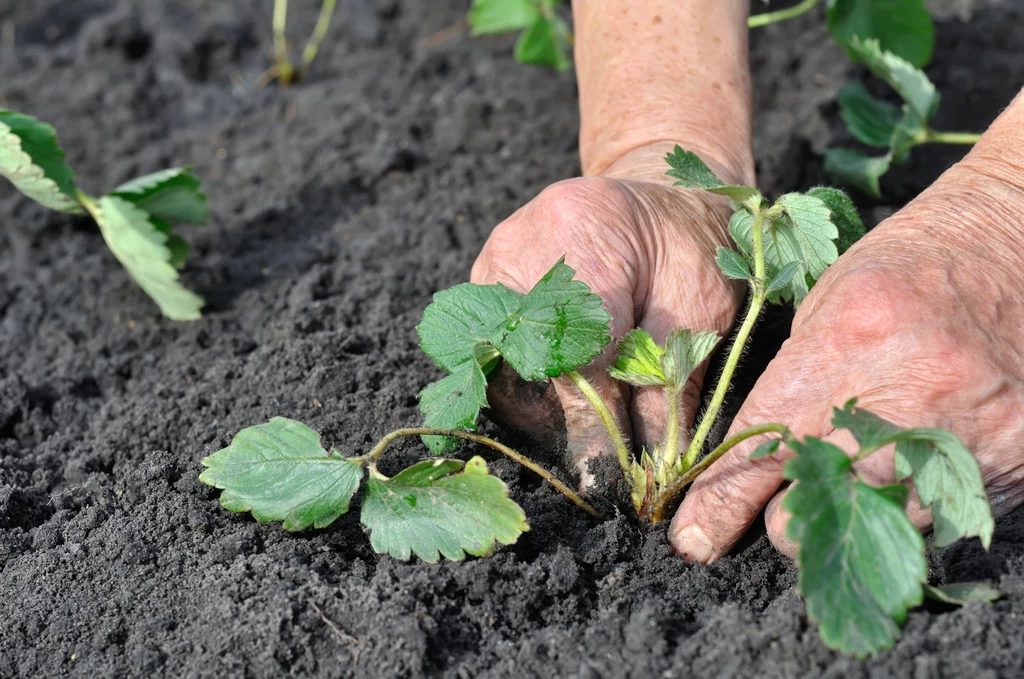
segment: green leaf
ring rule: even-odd
[[[896,477],[901,480],[911,476],[923,508],[932,507],[935,543],[939,547],[946,546],[963,537],[979,536],[986,549],[990,546],[994,521],[980,469],[975,458],[956,436],[945,430],[929,428],[903,429],[868,411],[856,407],[856,400],[851,400],[841,409],[834,409],[833,426],[850,430],[864,454],[889,444],[896,443],[895,466]]]
[[[770,228],[764,240],[766,272],[767,281],[775,279],[783,268],[792,261],[803,262],[800,258],[792,259],[795,251],[799,249],[799,243],[793,238],[792,233],[796,226],[784,215],[778,221],[781,228]],[[729,224],[730,234],[739,249],[748,260],[753,258],[753,232],[754,216],[747,210],[741,209],[733,214]],[[774,291],[767,298],[774,303],[792,301],[796,306],[807,296],[809,289],[806,280],[806,276],[802,271],[791,279],[789,287]],[[781,238],[786,238],[781,245],[776,240]]]
[[[515,47],[515,57],[520,63],[550,67],[560,71],[566,71],[570,65],[569,51],[570,41],[570,31],[567,25],[558,15],[551,12],[549,16],[540,13],[530,26],[519,38]]]
[[[174,320],[194,320],[200,318],[200,310],[203,305],[203,299],[183,287],[178,281],[178,272],[172,264],[174,254],[167,246],[168,236],[155,225],[148,214],[131,203],[117,196],[105,196],[91,203],[91,211],[109,248],[135,281],[157,304],[165,316]]]
[[[784,467],[785,478],[796,482],[785,496],[784,508],[792,514],[786,534],[798,544],[799,590],[807,601],[809,616],[818,623],[823,641],[831,648],[863,658],[891,646],[899,635],[899,626],[910,607],[920,604],[927,573],[923,538],[906,516],[900,497],[902,487],[874,488],[854,479],[851,460],[842,450],[824,441],[812,438],[789,445],[796,454]]]
[[[416,463],[389,480],[371,473],[365,488],[360,521],[369,529],[373,550],[406,561],[414,554],[427,563],[437,562],[440,556],[458,561],[467,553],[478,557],[489,553],[497,543],[513,544],[529,527],[522,509],[508,498],[508,489],[501,480],[489,474],[485,462],[477,456],[465,464],[457,460],[435,460]]]
[[[956,583],[940,586],[925,585],[924,590],[925,597],[943,603],[962,606],[974,601],[991,602],[997,600],[1003,595],[988,582],[978,581]]]
[[[873,197],[881,198],[879,179],[890,169],[891,159],[889,155],[874,157],[870,157],[858,151],[842,148],[826,149],[824,166],[827,173],[833,182],[845,186],[856,188]]]
[[[468,16],[472,36],[507,32],[525,29],[531,26],[540,14],[536,0],[474,0]]]
[[[667,386],[681,389],[695,369],[708,358],[721,338],[715,331],[699,331],[695,332],[687,329],[677,329],[671,332],[666,342],[665,350],[660,360]]]
[[[853,244],[865,235],[866,229],[852,200],[844,191],[830,187],[817,187],[807,191],[808,195],[818,198],[830,209],[830,220],[837,228],[839,234],[836,242],[837,250],[840,255],[847,251]]]
[[[855,54],[875,75],[883,80],[895,90],[907,104],[921,126],[926,126],[936,112],[939,102],[939,94],[926,75],[912,64],[890,52],[882,50],[878,40],[870,39],[863,40],[855,37],[848,43]]]
[[[838,237],[838,230],[831,220],[831,213],[826,204],[819,198],[808,194],[790,193],[782,196],[777,201],[789,216],[793,226],[792,232],[788,233],[789,225],[784,221],[773,221],[773,237],[781,255],[783,251],[788,252],[788,259],[780,260],[783,265],[793,261],[803,261],[806,270],[815,280],[821,276],[831,263],[837,259],[838,253],[834,240]],[[794,241],[799,248],[792,247]]]
[[[740,280],[748,280],[752,278],[752,274],[746,261],[743,256],[734,250],[727,248],[718,248],[717,253],[716,261],[723,274],[729,278]]]
[[[58,144],[55,129],[31,116],[0,108],[0,174],[9,179],[21,193],[47,208],[70,214],[84,214],[84,210],[78,200],[72,170],[64,164],[64,152]]]
[[[900,107],[872,96],[860,81],[856,81],[846,85],[839,90],[838,95],[841,116],[852,136],[863,143],[872,146],[888,148],[896,128],[902,123],[903,113]]]
[[[761,200],[761,193],[755,188],[739,185],[728,185],[722,182],[714,173],[695,153],[683,150],[680,146],[676,145],[671,153],[666,156],[666,161],[671,167],[665,174],[676,179],[675,186],[691,189],[701,189],[717,194],[726,196],[739,203],[753,204],[759,204]]]
[[[609,368],[609,372],[614,378],[639,387],[653,386],[658,387],[668,386],[662,367],[662,357],[665,352],[644,329],[633,329],[621,340],[617,347],[616,361],[613,367]]]
[[[116,188],[110,194],[131,202],[157,219],[170,223],[205,224],[208,220],[206,196],[199,190],[200,181],[192,172],[192,168],[186,166],[162,171],[134,179]]]
[[[419,395],[421,412],[424,416],[424,426],[447,429],[464,429],[475,430],[480,409],[487,406],[486,393],[487,382],[481,367],[476,360],[465,362],[459,366],[447,377],[426,387]],[[459,447],[461,440],[455,437],[445,436],[423,436],[422,440],[434,454],[442,454],[453,451]]]
[[[363,476],[361,464],[328,452],[321,446],[319,434],[302,423],[282,417],[275,417],[268,423],[246,428],[237,433],[229,446],[203,459],[202,464],[208,468],[199,477],[201,482],[223,490],[219,501],[227,510],[238,512],[251,512],[259,522],[281,521],[285,530],[294,531],[326,527],[347,511],[351,500]]]
[[[474,347],[481,343],[487,343],[496,327],[505,325],[507,320],[521,305],[525,296],[502,285],[479,285],[465,283],[435,294],[432,302],[424,311],[422,319],[416,330],[420,338],[423,351],[429,355],[440,368],[452,373],[461,364],[474,358]]]
[[[781,439],[772,439],[757,446],[753,452],[747,458],[751,460],[755,460],[769,457],[777,452],[781,443]]]
[[[828,27],[837,42],[845,45],[856,37],[878,39],[882,48],[892,52],[918,67],[926,65],[931,59],[934,48],[934,26],[924,0],[829,0],[827,11]],[[856,57],[856,50],[851,50],[851,57]]]
[[[610,341],[609,330],[610,315],[601,306],[602,300],[583,283],[571,279],[576,272],[561,259],[534,287],[523,299],[520,307],[491,333],[491,342],[524,380],[541,380],[575,370],[590,363]]]
[[[789,262],[780,269],[769,282],[766,288],[766,293],[770,294],[790,286],[794,277],[802,269],[801,262]]]

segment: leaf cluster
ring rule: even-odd
[[[205,224],[208,218],[206,196],[199,191],[200,182],[189,167],[169,169],[132,180],[97,198],[89,196],[75,186],[75,174],[64,162],[64,152],[58,143],[55,129],[33,117],[10,110],[0,109],[0,175],[5,177],[23,194],[47,208],[72,215],[91,214],[111,251],[133,279],[157,304],[164,315],[174,320],[193,320],[199,318],[203,300],[178,282],[178,271],[184,264],[190,246],[172,230],[175,224]]]
[[[845,47],[853,60],[861,60],[861,56],[852,45],[856,38],[876,40],[884,50],[888,51],[916,66],[922,67],[931,61],[935,43],[935,27],[924,0],[828,0],[826,7],[828,28],[836,42]]]
[[[556,7],[561,0],[474,0],[468,16],[471,32],[475,36],[516,31],[522,31],[515,47],[515,59],[524,64],[546,66],[562,72],[569,69],[572,34],[568,24],[557,14]]]

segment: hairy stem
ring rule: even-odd
[[[286,32],[288,0],[275,0],[272,23],[275,63],[278,77],[282,83],[287,84],[293,80],[294,70],[289,57]]]
[[[748,18],[748,28],[754,28],[760,27],[794,18],[803,14],[811,10],[818,4],[819,0],[805,0],[789,8],[772,12],[763,13],[752,16]]]
[[[748,428],[739,432],[722,443],[697,464],[689,469],[685,474],[659,494],[652,504],[650,515],[650,523],[658,523],[664,519],[673,499],[687,486],[691,483],[716,460],[738,444],[752,437],[767,433],[779,433],[784,439],[790,432],[786,425],[778,423],[766,423]]]
[[[681,390],[676,387],[668,387],[667,392],[668,409],[666,429],[662,451],[662,459],[658,461],[658,469],[663,478],[670,478],[669,474],[674,476],[679,454],[680,428],[680,416],[679,411]]]
[[[626,474],[627,478],[630,478],[631,461],[631,454],[623,435],[611,412],[600,395],[590,382],[581,374],[577,371],[570,371],[565,374],[585,396],[597,412],[613,443],[621,468]]]
[[[926,134],[925,141],[931,143],[960,144],[971,145],[976,143],[981,139],[981,134],[973,133],[939,132],[929,129]]]
[[[318,52],[320,46],[330,26],[336,5],[336,0],[323,0],[320,12],[312,35],[303,52],[300,69],[302,71],[307,70],[314,60]]]
[[[725,364],[709,404],[691,441],[682,463],[682,468],[685,473],[693,467],[714,424],[731,385],[731,381],[752,331],[757,321],[765,301],[765,264],[763,242],[763,225],[765,218],[764,211],[757,209],[752,229],[755,263],[754,279],[751,283],[752,294],[750,303],[742,323],[734,339]]]
[[[389,445],[400,438],[416,436],[451,436],[471,441],[491,448],[536,473],[583,510],[594,516],[601,516],[596,510],[550,472],[513,449],[488,437],[467,431],[424,427],[413,427],[392,431],[381,439],[365,457],[373,464],[384,452]]]

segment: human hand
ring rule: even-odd
[[[851,452],[857,447],[849,432],[831,427],[831,408],[857,396],[860,406],[905,427],[942,427],[955,433],[977,457],[996,514],[1004,513],[1024,503],[1024,269],[1020,266],[1024,202],[1019,169],[977,153],[953,168],[915,201],[876,228],[829,269],[797,312],[790,337],[751,392],[733,423],[730,433],[764,422],[784,422],[799,437],[814,435]],[[669,528],[674,548],[688,559],[705,563],[716,560],[732,547],[766,506],[765,522],[770,540],[783,552],[794,557],[797,546],[784,536],[788,517],[781,507],[782,469],[787,451],[752,462],[748,457],[760,440],[754,438],[718,459],[692,486]],[[876,485],[895,483],[892,450],[859,461],[858,470]],[[912,498],[907,514],[921,529],[931,526],[931,515]]]

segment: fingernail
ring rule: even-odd
[[[674,543],[677,552],[686,560],[705,564],[715,560],[716,552],[712,544],[702,529],[694,523],[685,526],[676,533]]]

